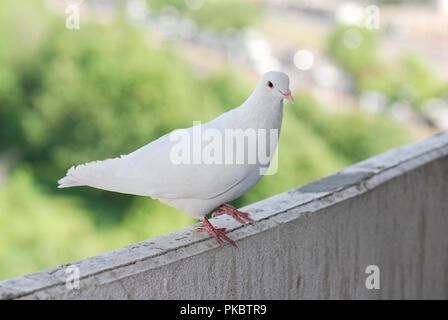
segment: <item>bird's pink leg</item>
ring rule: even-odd
[[[212,217],[214,217],[223,214],[228,214],[230,215],[238,221],[243,224],[247,224],[246,223],[243,219],[247,220],[250,223],[254,224],[257,222],[256,221],[250,218],[248,213],[239,211],[235,207],[225,204],[223,204],[218,207],[221,210],[213,212]]]
[[[204,225],[204,227],[200,227],[195,229],[196,231],[201,232],[207,232],[214,236],[218,243],[222,246],[224,242],[224,240],[228,242],[234,246],[237,247],[236,242],[231,239],[225,235],[224,231],[227,229],[223,228],[214,228],[213,226],[205,216],[202,220],[201,218],[201,220]]]

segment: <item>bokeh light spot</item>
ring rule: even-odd
[[[345,46],[350,49],[355,49],[359,47],[362,43],[363,41],[363,37],[360,31],[355,29],[349,29],[344,33],[343,37],[343,41]]]
[[[299,50],[295,53],[294,58],[294,65],[300,70],[306,70],[310,69],[313,65],[314,61],[314,57],[313,55],[310,51],[306,50]]]

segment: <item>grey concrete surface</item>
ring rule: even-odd
[[[392,150],[349,167],[335,174],[243,208],[259,221],[256,225],[242,226],[229,217],[220,216],[211,220],[215,226],[228,228],[230,236],[238,242],[238,249],[226,244],[222,249],[208,234],[193,232],[194,226],[80,261],[9,280],[0,281],[0,299],[276,299],[448,299],[448,131],[420,141]],[[370,265],[378,266],[380,273],[380,289],[367,289],[365,283],[368,276],[365,269]],[[67,267],[75,265],[80,268],[80,288],[70,290],[66,288]]]

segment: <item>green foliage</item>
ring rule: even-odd
[[[402,101],[406,101],[417,110],[419,110],[423,102],[429,98],[438,97],[442,97],[447,92],[446,87],[448,84],[443,84],[431,70],[426,66],[421,57],[413,54],[409,54],[402,57],[397,64],[392,67],[386,65],[382,66],[377,63],[375,68],[370,68],[368,72],[363,73],[359,78],[358,83],[360,90],[375,90],[382,93],[388,98],[389,102]]]
[[[32,2],[22,7],[15,1],[0,1],[0,36],[1,40],[0,51],[0,145],[0,149],[8,147],[13,147],[17,142],[22,140],[22,136],[19,127],[20,110],[25,109],[25,90],[32,89],[30,83],[24,81],[24,70],[31,65],[35,54],[40,48],[47,32],[49,21],[44,18],[42,9],[38,2]],[[39,21],[35,26],[33,21]]]
[[[365,28],[349,26],[350,27],[340,27],[334,31],[328,39],[328,51],[353,78],[358,92],[374,90],[384,94],[388,99],[389,103],[397,101],[406,101],[418,111],[422,104],[426,99],[434,97],[443,97],[447,92],[446,88],[448,84],[443,84],[424,62],[422,58],[415,54],[409,53],[403,56],[395,63],[383,63],[377,53],[377,42],[375,33]],[[345,40],[347,33],[354,30],[362,35],[362,41],[358,48],[350,48]]]
[[[173,6],[181,12],[197,22],[199,26],[207,28],[218,32],[222,32],[228,28],[240,29],[257,23],[261,17],[262,11],[261,5],[253,2],[238,0],[214,0],[216,1],[205,0],[201,7],[199,9],[193,10],[189,9],[184,0],[148,0],[149,7],[157,11],[168,5]]]
[[[57,176],[49,175],[45,163],[52,166],[51,171],[60,176],[71,164],[117,156],[131,151],[175,127],[189,125],[186,119],[195,118],[217,105],[212,99],[199,99],[200,93],[200,82],[190,77],[186,65],[169,51],[154,50],[146,45],[142,35],[134,30],[127,29],[122,26],[112,30],[92,25],[76,33],[66,34],[59,32],[47,44],[35,61],[40,70],[30,70],[39,85],[28,98],[29,107],[22,111],[20,122],[25,138],[24,144],[29,152],[26,156],[31,160],[40,160],[44,174],[54,180]],[[195,111],[189,107],[195,102]],[[212,101],[208,105],[204,104],[206,100]],[[101,37],[101,44],[96,40]]]
[[[338,27],[329,37],[327,50],[331,56],[338,60],[342,67],[354,75],[355,78],[367,70],[375,58],[376,40],[376,36],[374,32],[365,28],[350,26],[348,27]]]
[[[409,133],[401,126],[394,122],[384,115],[367,115],[354,111],[346,113],[332,113],[324,112],[316,103],[312,97],[305,94],[296,99],[300,102],[300,107],[292,109],[297,118],[308,124],[313,133],[321,137],[327,144],[329,149],[338,154],[348,163],[352,163],[360,161],[405,143],[409,141]]]

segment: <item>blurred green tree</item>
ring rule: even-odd
[[[365,28],[354,26],[342,26],[335,29],[330,36],[328,40],[328,53],[338,61],[345,70],[352,74],[356,82],[359,77],[369,69],[371,65],[375,60],[376,56],[376,37],[375,32]]]
[[[391,62],[380,56],[377,50],[377,35],[375,31],[353,26],[340,26],[328,37],[328,52],[352,77],[357,93],[374,90],[384,94],[390,103],[398,101],[406,101],[419,112],[424,101],[430,98],[439,97],[444,98],[448,84],[444,83],[430,69],[422,57],[415,53],[409,52],[398,59]]]
[[[154,10],[158,11],[167,6],[172,6],[179,10],[182,13],[194,20],[200,27],[204,27],[217,32],[225,31],[228,28],[232,28],[239,29],[256,24],[260,20],[262,13],[262,8],[260,3],[250,2],[246,0],[207,1],[195,1],[200,5],[196,8],[193,9],[188,7],[185,0],[147,0],[150,8]]]

